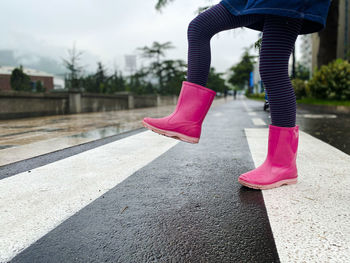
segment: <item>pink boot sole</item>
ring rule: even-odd
[[[177,132],[162,130],[154,127],[147,123],[143,121],[142,122],[144,127],[149,129],[159,134],[179,140],[190,143],[195,144],[199,142],[199,138],[190,137]]]
[[[243,185],[250,188],[264,190],[275,188],[279,187],[283,185],[287,185],[296,184],[297,182],[297,178],[293,178],[295,179],[290,179],[282,180],[272,184],[266,185],[258,185],[249,183],[244,181],[240,179],[238,179],[238,182]]]

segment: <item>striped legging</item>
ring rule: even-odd
[[[188,29],[188,64],[187,81],[201,85],[206,87],[211,61],[210,40],[216,33],[227,30],[249,25],[264,19],[264,24],[262,42],[260,53],[260,74],[268,96],[269,100],[271,119],[272,125],[283,127],[294,127],[296,120],[296,97],[288,73],[288,65],[289,59],[302,25],[302,19],[285,17],[274,15],[254,14],[235,16],[228,11],[223,5],[217,4],[199,15],[190,22]]]

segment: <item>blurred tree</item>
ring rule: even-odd
[[[81,86],[85,89],[83,90],[89,92],[94,93],[98,93],[99,91],[98,87],[96,87],[95,75],[93,74],[86,76],[82,76],[80,79]]]
[[[184,61],[182,60],[166,60],[161,62],[160,66],[156,69],[160,71],[155,73],[157,74],[155,75],[161,75],[163,84],[160,89],[159,92],[161,94],[179,94],[181,89],[181,83],[185,80],[186,72],[186,65]]]
[[[310,72],[306,67],[299,63],[297,63],[295,73],[295,78],[298,79],[305,80],[309,80],[310,76]]]
[[[260,37],[254,44],[249,47],[251,48],[253,47],[260,52],[261,45],[262,41],[262,37]]]
[[[99,93],[106,93],[108,88],[107,85],[107,79],[104,66],[103,66],[101,62],[98,62],[98,67],[97,71],[95,75],[96,88],[98,89]]]
[[[45,92],[46,90],[47,89],[43,86],[42,81],[38,81],[40,80],[36,81],[35,88],[36,88],[36,92]]]
[[[141,52],[142,57],[151,59],[151,61],[153,60],[148,69],[149,73],[153,73],[157,77],[159,86],[158,88],[160,92],[164,88],[164,84],[162,71],[161,58],[165,56],[165,51],[174,48],[174,46],[172,46],[171,42],[166,42],[162,44],[158,42],[153,42],[152,46],[150,47],[144,46],[146,47],[138,48]]]
[[[228,88],[225,83],[225,79],[222,78],[223,73],[219,73],[215,72],[215,68],[211,67],[209,73],[207,84],[207,86],[206,87],[213,90],[217,92],[224,93],[228,90]]]
[[[166,42],[162,44],[158,42],[154,41],[151,47],[144,46],[144,47],[137,49],[140,50],[142,52],[141,55],[143,57],[152,59],[155,58],[155,62],[160,63],[160,58],[165,56],[165,51],[174,48],[174,46],[172,46],[171,42]]]
[[[248,50],[246,50],[243,55],[241,61],[232,67],[230,69],[231,73],[228,80],[230,84],[237,87],[239,89],[243,89],[245,84],[249,82],[250,74],[253,70],[254,66],[253,67],[255,60],[256,56],[253,56],[249,54]]]
[[[72,49],[68,49],[68,59],[63,59],[63,63],[69,72],[65,79],[65,84],[68,90],[80,90],[80,75],[82,71],[82,67],[80,66],[79,65],[79,61],[83,52],[79,51],[76,50],[75,44],[74,44]]]
[[[10,81],[11,88],[14,90],[21,91],[32,91],[31,82],[30,77],[26,74],[23,71],[23,67],[21,64],[20,67],[13,70],[11,74]]]
[[[109,85],[108,86],[108,93],[113,93],[118,92],[125,91],[127,87],[126,79],[125,79],[120,71],[119,74],[116,70],[114,73],[108,80]]]
[[[105,69],[101,62],[96,63],[98,66],[95,74],[90,74],[86,76],[81,76],[79,80],[80,86],[84,88],[84,91],[95,93],[105,93],[106,91],[106,83],[107,77],[105,73]]]
[[[156,10],[161,11],[162,9],[163,8],[168,4],[173,1],[175,0],[157,0],[157,2],[156,7],[155,5]]]
[[[134,74],[129,77],[129,82],[128,82],[126,90],[133,93],[140,94],[149,94],[154,93],[154,89],[152,85],[147,79],[149,73],[148,69],[144,68],[143,68],[139,70]]]

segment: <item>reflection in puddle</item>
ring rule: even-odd
[[[20,129],[29,128],[33,128],[36,126],[30,126],[24,125],[24,126],[19,125],[17,126],[8,126],[3,128],[10,129]]]
[[[2,138],[14,136],[26,134],[32,133],[45,132],[54,132],[63,131],[66,129],[58,128],[48,128],[46,129],[39,129],[26,131],[20,132],[15,133],[7,134],[0,135],[0,138]]]
[[[63,121],[67,121],[71,119],[66,117],[64,118],[59,118],[47,121],[47,124],[51,124],[60,123]]]
[[[301,114],[297,115],[300,117],[309,118],[317,119],[318,118],[337,118],[337,115],[331,114]]]
[[[48,128],[44,129],[41,129],[46,132],[52,132],[63,131],[66,129],[60,128]]]
[[[119,134],[120,133],[125,131],[125,129],[121,129],[119,125],[115,126],[111,126],[105,127],[98,129],[85,132],[77,134],[68,137],[79,138],[100,139],[103,138]]]
[[[0,150],[10,148],[15,146],[17,145],[0,145]]]

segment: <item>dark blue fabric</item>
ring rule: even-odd
[[[260,64],[259,68],[261,77],[266,89],[269,101],[272,125],[283,127],[294,127],[296,120],[296,97],[288,73],[288,63],[290,55],[294,47],[295,42],[303,23],[303,19],[284,17],[277,15],[251,14],[240,16],[235,16],[231,13],[221,4],[217,4],[199,15],[190,22],[188,29],[188,64],[187,81],[203,86],[206,86],[211,60],[210,40],[215,34],[221,31],[232,29],[243,26],[247,26],[264,20],[263,34],[260,55]]]
[[[276,15],[265,15],[263,33],[259,59],[260,63],[259,68],[260,75],[266,91],[268,98],[272,125],[283,127],[294,127],[296,122],[296,97],[288,72],[289,59],[294,47],[295,43],[304,20],[296,18],[283,17]]]
[[[257,15],[235,16],[230,13],[222,4],[218,4],[203,12],[200,14],[189,23],[187,34],[188,36],[188,62],[187,81],[203,86],[206,86],[211,62],[211,55],[210,40],[216,33],[227,30],[252,24],[264,19],[264,15]]]
[[[300,34],[305,34],[317,32],[321,30],[325,27],[330,4],[330,0],[284,0],[286,1],[278,0],[222,0],[220,3],[224,5],[232,14],[238,16],[248,14],[270,14],[295,18],[300,18],[304,19]],[[263,31],[263,22],[261,21],[246,27],[256,30]]]

